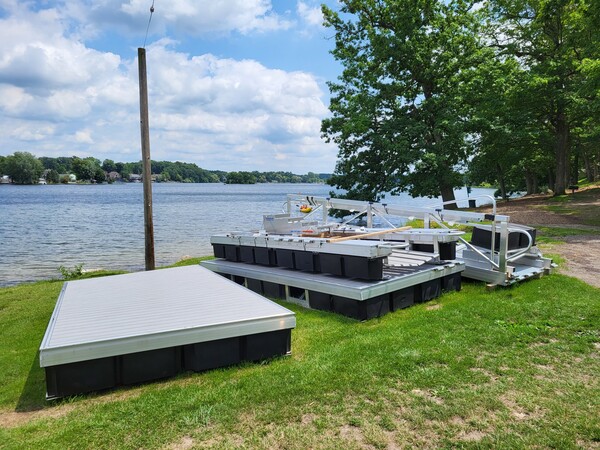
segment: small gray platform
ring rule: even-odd
[[[182,370],[202,369],[222,366],[224,351],[230,351],[236,354],[224,359],[228,363],[260,359],[263,354],[267,357],[289,352],[289,334],[296,322],[294,313],[271,301],[199,266],[185,267],[65,282],[40,347],[40,366],[46,368],[49,398],[169,376]],[[86,373],[85,363],[97,362],[105,360],[106,374],[114,369],[117,373],[114,379],[93,383],[88,388],[85,375],[77,376],[75,372]],[[251,336],[261,336],[284,331],[282,339],[288,342],[264,353],[255,345],[268,345],[268,339],[254,340],[250,349]],[[215,355],[215,362],[204,361],[208,354],[199,355],[197,346],[203,343],[216,343],[217,347],[209,349]],[[169,367],[154,371],[159,376],[153,376],[151,367],[164,355],[151,353],[165,349]],[[119,374],[123,367],[131,366],[132,358],[140,363],[135,365],[139,375]],[[218,346],[233,339],[237,341],[228,350]],[[143,365],[149,366],[149,373],[143,373]]]
[[[202,261],[202,265],[255,291],[269,297],[282,298],[309,308],[334,312],[360,320],[368,320],[411,305],[416,302],[428,301],[439,296],[445,290],[461,290],[461,273],[464,269],[464,264],[457,261],[435,264],[426,264],[422,261],[410,260],[410,266],[385,266],[383,280],[365,280],[338,276],[322,273],[312,273],[280,267],[263,266],[217,259],[218,260]]]
[[[457,261],[436,265],[428,265],[424,264],[416,266],[387,268],[384,271],[384,279],[377,281],[345,278],[328,274],[304,272],[285,268],[260,266],[215,259],[201,262],[202,266],[219,273],[259,280],[300,288],[362,301],[381,295],[393,292],[426,282],[462,272],[465,264]]]

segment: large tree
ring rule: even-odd
[[[72,162],[72,169],[78,180],[85,181],[91,180],[95,178],[99,170],[103,170],[101,168],[100,162],[97,158],[89,157],[82,159],[77,157],[73,157]]]
[[[5,158],[4,169],[8,175],[12,178],[13,183],[20,184],[36,184],[43,173],[44,168],[42,164],[33,154],[26,152],[17,152]]]
[[[115,163],[113,160],[109,159],[105,159],[102,164],[102,168],[105,172],[109,173],[110,172],[116,171],[117,168]]]
[[[527,73],[529,86],[522,100],[535,114],[537,125],[540,129],[545,128],[552,136],[550,149],[554,158],[554,192],[559,195],[564,193],[570,181],[576,182],[570,169],[572,149],[575,142],[573,132],[581,128],[583,117],[578,113],[591,98],[582,95],[581,87],[587,82],[586,67],[590,67],[590,61],[597,61],[600,30],[593,23],[593,8],[598,9],[597,0],[488,0],[486,4],[489,17],[489,41],[497,50],[497,59],[515,58]]]
[[[482,56],[477,36],[477,21],[470,10],[472,3],[460,0],[392,0],[388,1],[364,0],[344,0],[339,13],[323,6],[326,25],[335,31],[336,46],[332,54],[345,67],[337,82],[329,83],[332,96],[330,107],[332,116],[322,122],[322,133],[325,139],[338,145],[339,151],[335,173],[329,183],[348,191],[347,197],[378,201],[382,192],[398,193],[406,190],[413,196],[441,196],[445,202],[454,200],[453,188],[462,185],[463,179],[458,170],[469,156],[471,145],[468,117],[469,110],[463,99],[463,84]]]
[[[504,59],[491,58],[479,66],[465,91],[466,100],[474,106],[471,121],[476,132],[473,136],[476,149],[469,163],[469,181],[475,184],[486,182],[498,186],[502,197],[507,198],[511,192],[525,191],[529,194],[538,192],[540,186],[545,184],[552,161],[546,156],[545,149],[549,147],[550,137],[549,132],[538,122],[536,109],[531,106],[540,102],[529,89],[531,81],[529,72],[512,58]]]

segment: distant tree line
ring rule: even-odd
[[[108,159],[101,161],[93,157],[81,158],[75,156],[71,157],[37,157],[29,152],[16,152],[12,155],[6,156],[0,156],[0,175],[8,175],[14,184],[37,184],[41,177],[48,183],[67,183],[71,181],[70,174],[75,175],[77,181],[99,183],[121,181],[130,181],[132,175],[140,175],[142,171],[142,162],[118,162]],[[290,172],[236,172],[214,171],[203,169],[192,163],[163,161],[151,161],[153,180],[161,182],[208,183],[248,184],[273,182],[288,183],[316,183],[323,182],[331,175],[327,174],[317,174],[310,172],[305,175],[297,175]]]
[[[297,175],[290,172],[260,172],[256,171],[250,172],[243,171],[239,172],[228,172],[225,179],[225,183],[230,184],[244,184],[267,183],[324,183],[330,176],[330,174],[317,174],[309,171],[306,175]]]

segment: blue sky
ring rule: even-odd
[[[341,67],[328,52],[334,44],[332,31],[323,27],[319,1],[307,0],[154,0],[155,9],[146,43],[149,87],[151,155],[153,159],[193,162],[204,168],[224,170],[288,170],[297,173],[334,171],[337,149],[320,138],[320,122],[328,113],[329,94],[325,83],[338,77]],[[143,45],[152,0],[80,0],[31,2],[19,0],[0,0],[0,156],[27,150],[38,156],[91,156],[118,161],[138,161],[140,156],[137,48]],[[329,0],[328,4],[336,9],[336,0]]]

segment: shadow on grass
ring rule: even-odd
[[[40,410],[48,406],[48,404],[45,399],[45,375],[44,371],[39,365],[39,351],[37,351],[33,360],[25,383],[15,409],[18,412],[28,412]]]

